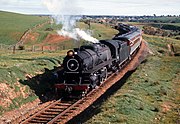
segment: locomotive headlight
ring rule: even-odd
[[[79,67],[79,64],[77,60],[75,59],[69,59],[67,62],[67,66],[68,70],[73,71],[77,71]]]
[[[73,56],[74,55],[74,51],[73,50],[70,50],[67,52],[67,56]]]

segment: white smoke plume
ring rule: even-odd
[[[76,21],[80,19],[80,17],[76,15],[79,14],[80,16],[81,9],[77,7],[77,5],[75,1],[71,0],[43,0],[43,2],[47,7],[49,11],[53,13],[53,17],[56,21],[56,23],[61,23],[63,26],[61,30],[57,31],[59,35],[60,35],[73,38],[73,39],[78,40],[80,38],[81,38],[88,41],[95,43],[99,42],[98,41],[97,39],[92,37],[84,31],[78,28],[75,28],[76,24]]]
[[[88,42],[98,43],[99,41],[95,38],[89,35],[89,34],[82,30],[78,28],[76,28],[76,31],[79,36],[80,37],[85,40],[90,41]]]

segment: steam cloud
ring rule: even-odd
[[[95,43],[99,42],[98,41],[97,39],[92,37],[86,32],[78,28],[75,28],[76,24],[76,21],[80,19],[80,17],[74,15],[80,14],[81,9],[77,7],[76,3],[72,0],[43,0],[43,2],[47,7],[49,11],[53,13],[53,17],[56,21],[56,23],[61,23],[63,26],[61,30],[57,31],[59,35],[60,35],[73,38],[73,39],[78,40],[80,38],[81,38],[88,41]]]

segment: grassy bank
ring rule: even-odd
[[[93,116],[93,118],[87,121],[86,124],[91,124],[89,123],[98,124],[116,124],[120,123],[135,124],[146,124],[159,123],[163,124],[176,123],[180,122],[179,118],[180,90],[180,84],[179,80],[180,72],[180,57],[176,56],[176,57],[168,55],[168,51],[166,47],[166,39],[160,37],[156,37],[145,35],[144,38],[148,43],[150,48],[154,54],[148,57],[146,62],[142,63],[137,69],[130,77],[127,81],[122,88],[113,95],[105,102],[103,104],[100,109],[99,113]],[[174,43],[176,50],[180,50],[180,42],[172,39],[168,39],[168,41]],[[159,49],[164,50],[164,52],[159,52]]]
[[[1,50],[0,55],[0,91],[1,89],[0,96],[0,114],[4,113],[5,111],[9,111],[11,110],[19,107],[25,103],[30,102],[41,96],[42,92],[43,94],[49,86],[52,85],[49,78],[48,77],[51,73],[51,72],[47,70],[52,70],[55,66],[59,66],[59,63],[62,62],[63,56],[65,55],[66,51],[46,52],[38,52],[34,53],[28,52],[18,52],[15,54],[2,52]]]

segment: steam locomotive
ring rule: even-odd
[[[81,93],[85,93],[97,87],[107,79],[108,75],[121,69],[126,62],[130,61],[131,58],[134,52],[140,47],[142,39],[141,30],[134,26],[130,26],[122,24],[119,24],[116,28],[120,32],[116,35],[115,35],[113,39],[109,40],[100,40],[99,43],[95,43],[87,45],[84,45],[79,48],[76,48],[67,52],[67,56],[64,58],[63,63],[63,70],[58,74],[59,78],[59,83],[55,84],[55,88],[59,91],[67,93],[73,93],[77,92]]]

